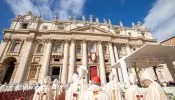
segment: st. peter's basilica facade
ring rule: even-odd
[[[108,75],[111,71],[117,76],[116,79],[121,82],[123,82],[123,77],[122,73],[121,68],[110,68],[110,66],[114,64],[122,57],[136,50],[145,44],[152,44],[156,43],[156,40],[152,38],[151,32],[139,22],[136,24],[132,23],[132,27],[125,27],[121,21],[118,25],[112,25],[112,21],[104,19],[103,23],[100,23],[98,18],[93,18],[92,14],[88,19],[83,16],[81,21],[76,19],[76,16],[73,17],[69,16],[68,20],[57,20],[56,16],[51,20],[42,20],[40,15],[34,16],[30,11],[25,15],[18,15],[12,22],[10,28],[3,31],[4,36],[1,43],[0,50],[0,83],[5,83],[36,82],[48,75],[52,77],[52,79],[57,78],[62,82],[71,82],[72,76],[76,71],[77,67],[81,65],[87,66],[88,72],[87,80],[92,78],[92,77],[97,75],[101,78],[103,83],[106,83],[108,80]],[[131,70],[133,72],[136,70],[128,69],[128,74]]]

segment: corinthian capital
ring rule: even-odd
[[[53,41],[53,39],[49,38],[48,38],[44,41],[47,43],[52,43]]]
[[[66,39],[62,42],[67,43],[69,42],[69,39]]]
[[[112,45],[112,42],[110,41],[106,42],[109,44],[107,45]]]
[[[35,41],[34,37],[27,37],[26,40],[28,42],[34,42]]]
[[[71,43],[75,43],[76,40],[73,38],[71,39]]]
[[[81,43],[87,43],[87,40],[85,39],[81,41],[83,42]]]
[[[12,39],[5,37],[1,40],[3,40],[3,42],[8,42]]]

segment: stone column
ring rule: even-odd
[[[64,61],[63,59],[63,65],[61,78],[61,82],[67,82],[68,72],[68,64],[69,50],[69,45],[68,40],[66,40],[64,46],[64,59],[63,57]]]
[[[102,81],[103,84],[107,83],[106,82],[106,78],[105,69],[105,65],[103,52],[101,40],[98,45],[99,47],[99,57],[100,63],[99,61],[100,65],[100,77]]]
[[[88,57],[87,53],[88,53],[87,49],[87,45],[86,41],[83,41],[83,65],[87,67],[88,65]]]
[[[9,65],[4,63],[0,63],[0,83],[2,84],[3,81],[5,77],[8,67],[11,67]]]
[[[46,77],[48,74],[50,61],[50,57],[52,48],[52,40],[51,39],[47,39],[46,41],[46,45],[45,49],[46,47],[45,55],[42,67],[41,78],[41,79]]]
[[[87,43],[84,39],[83,44],[83,63],[82,61],[83,65],[83,66],[87,67],[87,71],[88,69],[88,54],[87,47]],[[88,75],[87,73],[86,80],[88,83]]]
[[[109,51],[110,55],[111,65],[112,67],[115,63],[115,59],[114,55],[115,57],[113,47],[111,42],[108,43],[109,47]],[[116,76],[115,79],[117,81],[118,81],[118,77],[117,68],[112,68],[112,73]]]
[[[33,37],[28,37],[26,40],[25,44],[24,42],[24,47],[22,48],[24,48],[22,52],[24,54],[22,54],[19,62],[19,66],[18,66],[14,79],[16,80],[13,80],[13,83],[19,83],[23,82],[23,78],[25,75],[26,68],[29,64],[28,60],[29,62],[29,58],[31,54],[31,50],[34,39]]]
[[[127,54],[128,56],[131,52],[131,50],[129,44],[127,44],[126,47]],[[136,76],[136,73],[135,68],[130,68],[129,71],[130,69],[131,73],[135,74]]]
[[[70,53],[70,62],[69,71],[68,82],[71,82],[72,81],[72,77],[74,73],[75,67],[75,40],[71,40],[71,44]]]
[[[1,43],[0,46],[0,59],[1,59],[4,52],[6,48],[8,43],[10,40],[9,38],[3,38]]]
[[[128,84],[129,83],[129,79],[128,75],[127,68],[125,61],[124,62],[123,58],[121,58],[120,67],[121,65],[123,77],[125,83]]]
[[[122,71],[121,68],[117,68],[118,72],[119,80],[120,82],[124,82],[123,81]],[[119,59],[118,54],[117,46],[114,46],[115,55],[115,59],[117,63]]]

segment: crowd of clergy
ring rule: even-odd
[[[51,83],[51,78],[48,76],[43,79],[41,79],[40,84],[28,84],[30,83],[22,84],[4,84],[0,86],[0,91],[15,91],[20,90],[35,89],[35,94],[34,92],[33,100],[169,100],[166,94],[159,84],[153,80],[151,79],[146,71],[144,72],[143,73],[141,81],[146,87],[145,91],[141,91],[142,89],[137,86],[136,81],[136,75],[132,73],[129,76],[129,82],[127,85],[123,85],[119,82],[115,80],[115,75],[111,73],[109,76],[110,81],[106,84],[103,84],[98,76],[93,77],[89,83],[87,83],[85,78],[88,72],[85,66],[81,66],[77,69],[77,73],[75,73],[72,77],[72,82],[71,84],[65,83],[60,83],[58,79],[56,79],[52,82]]]

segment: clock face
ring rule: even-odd
[[[31,16],[27,16],[23,19],[26,20],[30,20],[31,18]]]

